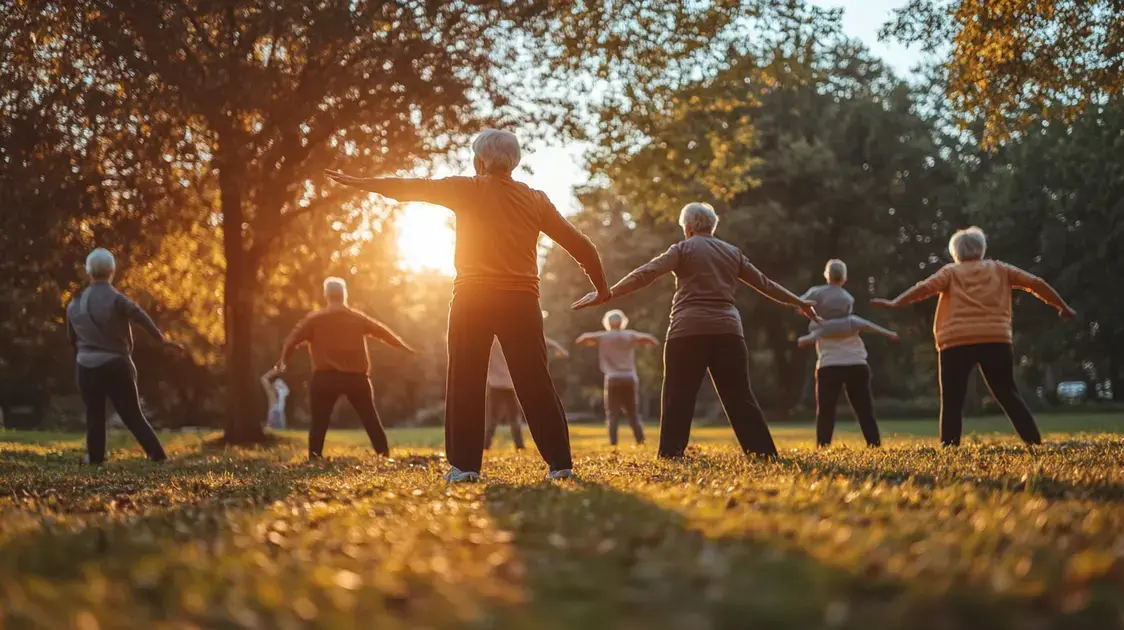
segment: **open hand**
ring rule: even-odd
[[[592,291],[585,296],[572,304],[571,308],[574,310],[580,310],[606,303],[612,298],[611,292],[602,293],[597,291]]]
[[[871,304],[876,307],[881,308],[892,308],[897,305],[891,300],[880,298],[871,298]]]
[[[1071,321],[1077,318],[1077,312],[1071,307],[1067,306],[1064,308],[1059,310],[1059,317],[1066,321]]]
[[[337,170],[326,170],[324,172],[325,176],[337,183],[348,186],[358,186],[363,182],[363,178],[347,175]]]

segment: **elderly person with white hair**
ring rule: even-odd
[[[664,274],[673,273],[678,281],[673,299],[664,356],[664,372],[659,457],[682,457],[688,444],[698,390],[708,370],[739,443],[745,452],[774,457],[777,451],[761,410],[750,386],[747,350],[741,318],[735,304],[735,292],[740,281],[774,301],[800,308],[809,318],[818,319],[811,302],[801,299],[760,272],[738,248],[715,237],[718,218],[712,206],[704,203],[690,203],[682,209],[680,219],[685,238],[617,283],[611,290],[611,298],[624,296],[647,286]],[[575,310],[599,303],[598,295],[591,293],[574,304]]]
[[[871,375],[867,360],[867,350],[859,333],[872,332],[897,340],[898,334],[852,314],[854,298],[843,286],[847,280],[847,266],[842,260],[832,259],[825,264],[824,277],[828,284],[811,287],[800,297],[815,303],[816,312],[824,319],[823,323],[811,322],[810,334],[799,339],[801,347],[815,342],[817,351],[816,382],[816,433],[817,445],[822,447],[830,444],[834,433],[838,397],[845,387],[849,402],[868,446],[875,447],[882,445],[874,412],[871,388]]]
[[[132,433],[153,462],[168,459],[158,438],[142,412],[137,387],[137,372],[131,357],[134,343],[131,325],[135,324],[164,345],[182,349],[180,345],[168,339],[143,309],[112,286],[116,267],[114,256],[108,251],[99,247],[89,254],[85,264],[90,284],[69,303],[66,314],[68,339],[76,349],[77,379],[86,411],[87,447],[86,463],[97,465],[104,461],[106,446],[106,401],[111,401],[122,422]]]
[[[658,346],[658,341],[654,336],[627,329],[628,319],[621,310],[616,309],[606,312],[602,319],[603,331],[584,333],[577,338],[576,344],[598,348],[600,368],[604,376],[604,409],[611,446],[618,445],[618,419],[620,412],[625,415],[633,431],[636,444],[643,444],[645,440],[643,428],[639,416],[639,381],[636,367],[635,348],[639,346]]]
[[[398,336],[383,324],[347,305],[347,286],[344,280],[332,277],[325,280],[323,289],[326,307],[309,314],[299,322],[285,340],[280,360],[274,368],[274,374],[284,371],[288,360],[299,345],[308,344],[313,372],[309,389],[311,413],[308,451],[310,460],[322,459],[324,442],[334,407],[340,397],[347,397],[358,415],[376,452],[384,456],[389,456],[389,446],[375,406],[369,375],[370,367],[366,339],[372,337],[387,345],[411,353],[415,352]]]
[[[1019,436],[1028,444],[1041,444],[1041,436],[1030,410],[1016,387],[1012,343],[1012,289],[1020,289],[1029,293],[1058,310],[1062,319],[1073,319],[1077,314],[1046,281],[1016,267],[993,259],[985,259],[987,237],[979,227],[956,231],[949,241],[949,249],[954,261],[892,300],[876,299],[871,301],[878,306],[892,308],[916,303],[933,296],[939,296],[934,323],[934,335],[938,351],[941,395],[940,438],[943,445],[956,447],[961,441],[964,404],[969,376],[973,368],[979,366],[993,396],[1006,413]]]
[[[573,474],[569,435],[564,410],[550,377],[539,297],[538,245],[540,233],[545,234],[577,260],[604,299],[608,297],[608,286],[598,252],[591,242],[561,215],[545,194],[511,178],[522,157],[517,137],[509,132],[487,129],[473,141],[475,176],[437,179],[361,178],[330,171],[326,174],[335,181],[401,201],[425,202],[447,207],[456,213],[455,282],[449,320],[446,404],[446,453],[451,467],[445,479],[454,482],[477,481],[482,465],[485,431],[485,400],[489,351],[497,336],[512,370],[514,385],[536,445],[548,465],[550,478],[566,478]]]

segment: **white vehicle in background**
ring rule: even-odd
[[[1063,402],[1073,404],[1081,403],[1086,397],[1088,392],[1088,388],[1086,383],[1082,381],[1069,381],[1058,384],[1057,389],[1058,398]]]

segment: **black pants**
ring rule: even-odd
[[[777,451],[759,405],[750,387],[748,368],[748,352],[743,338],[737,335],[699,335],[669,339],[665,345],[659,457],[679,457],[683,455],[688,443],[697,395],[704,376],[708,371],[739,443],[744,451],[773,457]]]
[[[464,471],[480,472],[485,434],[485,395],[490,350],[494,338],[498,337],[511,372],[514,386],[537,448],[551,470],[572,468],[568,428],[563,408],[550,377],[541,311],[536,294],[475,287],[462,287],[457,289],[451,304],[448,337],[448,368],[446,388],[445,445],[449,463]]]
[[[939,360],[941,395],[940,436],[943,445],[959,445],[963,426],[963,408],[971,370],[978,365],[993,396],[1009,418],[1019,436],[1028,444],[1041,444],[1041,436],[1029,408],[1017,389],[1014,377],[1014,358],[1011,343],[985,343],[953,347],[939,352]]]
[[[319,371],[311,377],[310,392],[311,422],[309,434],[309,457],[322,457],[324,441],[336,402],[342,396],[347,398],[360,418],[375,451],[382,455],[389,455],[388,442],[373,401],[373,393],[368,376],[364,373]]]
[[[835,366],[820,367],[816,372],[816,393],[817,413],[816,436],[818,445],[825,446],[831,443],[836,421],[836,409],[839,395],[845,388],[847,397],[868,446],[880,446],[880,436],[873,408],[873,402],[871,390],[871,374],[868,364]]]
[[[610,444],[618,445],[618,437],[619,415],[623,412],[632,430],[637,444],[643,444],[645,440],[643,427],[639,420],[638,405],[638,384],[636,380],[631,378],[615,378],[606,380],[604,388],[604,404]]]
[[[497,427],[501,425],[509,425],[513,442],[516,449],[523,449],[525,446],[522,433],[522,413],[515,390],[496,387],[489,387],[487,392],[486,405],[486,429],[484,447],[486,449],[490,448]]]
[[[166,459],[166,455],[153,429],[142,412],[136,382],[135,368],[130,360],[121,358],[93,368],[77,366],[77,381],[86,410],[88,459],[93,464],[100,464],[105,460],[106,440],[106,401],[111,401],[123,423],[132,433],[151,460],[158,461]]]

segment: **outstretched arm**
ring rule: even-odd
[[[892,300],[881,299],[877,298],[870,301],[873,305],[884,308],[894,308],[909,305],[929,298],[940,293],[948,288],[950,280],[950,266],[946,266],[928,278],[919,282]]]
[[[275,367],[279,371],[284,371],[286,365],[290,357],[298,346],[311,341],[312,327],[311,323],[315,314],[311,314],[300,320],[284,341],[280,359]]]
[[[758,269],[743,255],[741,271],[739,273],[740,280],[763,295],[781,304],[793,306],[799,309],[804,315],[817,322],[822,321],[814,310],[815,302],[802,299],[766,276]]]
[[[608,300],[610,295],[606,275],[597,249],[587,237],[560,214],[544,195],[543,201],[546,205],[543,214],[542,232],[565,250],[579,265],[585,273],[603,302]]]
[[[855,328],[861,332],[866,333],[871,333],[886,337],[897,342],[899,336],[896,332],[878,325],[864,318],[856,316],[851,316],[852,322]]]
[[[659,344],[658,338],[649,334],[637,332],[633,332],[635,341],[638,345],[645,346],[658,346]]]
[[[575,340],[575,344],[580,346],[593,347],[598,344],[598,333],[584,333]]]
[[[553,349],[557,357],[562,358],[568,358],[569,354],[567,350],[560,344],[549,337],[545,337],[545,341],[548,346]]]
[[[1068,319],[1075,317],[1076,313],[1052,286],[1041,278],[1012,265],[1000,263],[1008,272],[1012,286],[1031,294],[1043,302],[1058,310],[1061,317]]]
[[[184,347],[182,345],[167,338],[147,313],[137,304],[123,294],[118,294],[115,307],[131,321],[139,326],[143,329],[151,336],[165,346],[169,346],[182,351]]]
[[[378,194],[388,198],[403,202],[424,202],[443,206],[454,209],[458,199],[464,199],[469,193],[467,188],[471,179],[463,177],[453,177],[438,179],[384,177],[366,178],[347,175],[339,171],[325,170],[325,175],[335,182],[339,184]]]
[[[680,260],[680,250],[678,242],[666,251],[642,266],[636,269],[623,278],[610,289],[610,299],[615,299],[630,294],[651,284],[657,279],[673,271],[678,267]],[[573,304],[572,308],[576,310],[590,307],[607,301],[597,301],[595,294],[591,293]]]
[[[397,348],[412,354],[417,352],[408,345],[394,332],[380,322],[364,315],[366,322],[365,333],[377,339],[383,343],[391,347]]]

